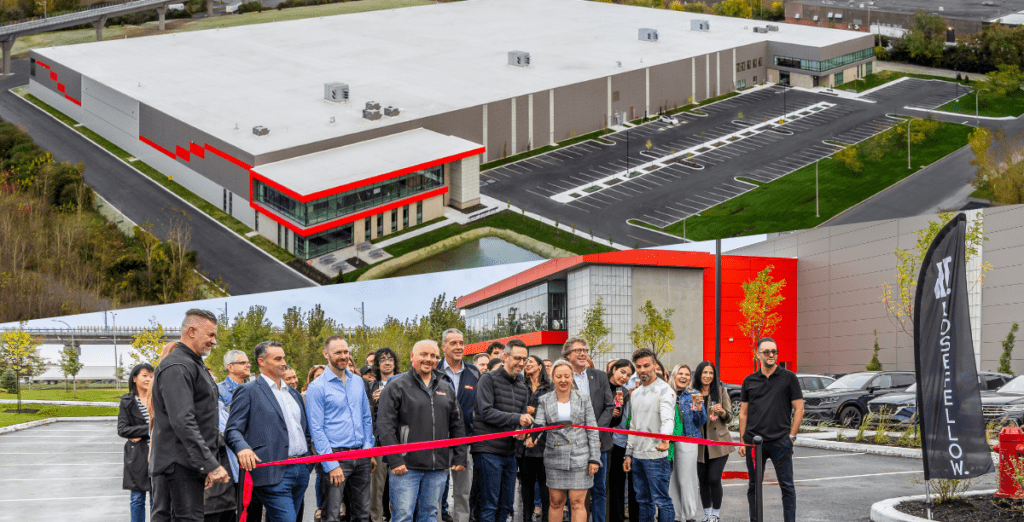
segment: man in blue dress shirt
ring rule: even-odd
[[[332,336],[325,340],[324,355],[328,362],[327,369],[322,376],[309,384],[306,394],[306,406],[310,432],[317,454],[372,448],[375,444],[370,407],[363,379],[347,369],[351,360],[351,352],[345,340],[339,336]],[[325,505],[322,511],[322,522],[340,522],[340,512],[343,499],[348,499],[348,513],[350,522],[369,522],[370,474],[375,466],[370,458],[323,462],[321,470],[325,492]]]

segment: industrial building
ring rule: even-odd
[[[919,10],[942,17],[947,27],[946,42],[953,43],[958,36],[962,39],[981,32],[985,25],[996,23],[1019,25],[1024,22],[1024,0],[899,0],[791,0],[785,3],[785,17],[787,23],[858,31],[891,37],[902,38],[913,23],[914,14]]]
[[[872,36],[856,32],[728,18],[576,0],[474,0],[462,2],[32,50],[30,92],[96,132],[299,257],[306,259],[393,233],[443,215],[445,206],[465,211],[480,204],[479,164],[568,139],[631,119],[765,82],[782,82],[805,87],[838,85],[872,72]]]

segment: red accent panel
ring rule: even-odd
[[[38,60],[36,61],[37,65],[38,65],[49,70],[50,68],[51,67],[47,64],[41,61]]]
[[[65,93],[65,85],[61,83],[58,83],[57,88],[58,92],[63,93]]]
[[[748,472],[744,471],[723,471],[722,478],[724,480],[732,479],[736,479],[749,480]]]
[[[205,149],[204,147],[193,142],[189,142],[189,149],[190,153],[200,158],[205,159]]]
[[[186,161],[190,161],[190,155],[189,151],[185,149],[180,146],[176,146],[176,155]]]
[[[58,77],[57,73],[52,71],[50,73],[50,79],[54,81],[57,81]]]
[[[140,140],[168,156],[173,159],[176,158],[175,154],[157,144],[141,135],[139,137]]]
[[[465,346],[465,355],[472,355],[483,352],[492,342],[497,341],[504,343],[512,339],[520,339],[529,347],[541,345],[563,345],[568,338],[568,332],[564,331],[538,331],[535,332],[475,343]]]
[[[364,186],[394,178],[418,171],[483,153],[487,149],[483,147],[472,150],[391,172],[306,195],[302,195],[280,184],[251,169],[251,175],[270,186],[303,203],[333,195]]]
[[[252,190],[250,185],[250,206],[259,211],[266,216],[288,228],[301,237],[307,237],[314,234],[363,219],[367,217],[447,193],[450,187],[445,186],[426,193],[393,202],[383,206],[373,208],[354,214],[340,218],[305,229],[273,213],[252,200]]]
[[[74,98],[69,95],[65,94],[65,98],[71,101],[77,105],[80,106],[82,105],[81,101]]]
[[[213,153],[243,169],[248,170],[252,169],[252,166],[220,150],[216,148],[209,144],[204,144],[205,148]]]

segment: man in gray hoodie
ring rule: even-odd
[[[671,468],[666,455],[671,441],[628,435],[623,468],[626,473],[632,471],[636,490],[640,522],[653,522],[655,510],[657,506],[659,522],[674,522],[674,508],[668,492]],[[628,430],[632,430],[669,435],[673,433],[676,395],[668,383],[656,377],[655,370],[658,366],[655,353],[648,349],[642,348],[635,351],[632,357],[641,386],[630,394],[631,414]]]

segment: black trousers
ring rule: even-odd
[[[535,484],[539,484],[540,496],[542,507],[541,518],[542,522],[548,522],[549,494],[546,484],[546,474],[542,457],[517,457],[520,480],[520,484],[522,505],[521,510],[523,514],[523,522],[529,522],[534,511],[535,501]]]
[[[162,474],[152,477],[153,495],[153,505],[151,515],[151,522],[204,522],[204,493],[206,475],[178,465],[173,465]]]
[[[625,456],[625,448],[613,444],[608,460],[608,482],[607,493],[609,508],[607,515],[607,522],[623,522],[624,518],[623,507],[627,505],[625,492],[628,481],[628,517],[631,522],[639,521],[639,506],[636,499],[636,495],[631,473],[626,474],[623,470],[623,463]]]
[[[322,466],[318,466],[318,471],[321,475],[322,486],[325,490],[324,501],[325,505],[322,509],[322,521],[327,522],[339,522],[341,505],[344,501],[348,508],[347,513],[348,519],[352,522],[369,522],[370,490],[370,458],[338,461],[345,478],[341,486],[336,487],[331,485],[329,475],[323,471]],[[338,448],[333,451],[342,451],[346,448]]]
[[[713,459],[709,459],[704,462],[698,462],[697,465],[699,488],[702,506],[705,509],[711,508],[720,510],[723,496],[722,477],[728,458],[728,454],[721,457]]]

